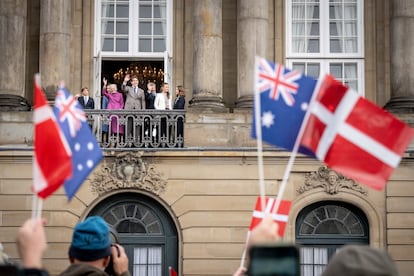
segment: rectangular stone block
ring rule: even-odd
[[[390,213],[392,214],[387,214],[387,219],[388,225],[387,225],[389,229],[392,228],[410,229],[414,229],[414,216],[410,213]]]
[[[391,245],[389,246],[388,247],[388,251],[392,258],[396,261],[414,261],[414,245]]]
[[[387,238],[388,244],[393,245],[400,244],[404,245],[411,244],[409,245],[414,244],[414,229],[391,229],[387,231]]]
[[[248,225],[243,227],[230,227],[222,228],[220,227],[216,228],[212,227],[208,228],[188,228],[183,231],[183,242],[186,243],[225,243],[229,242],[234,243],[244,243],[246,239],[248,229]]]
[[[244,244],[233,244],[225,243],[227,244],[208,243],[202,244],[204,243],[184,243],[183,248],[183,253],[184,251],[186,256],[187,260],[192,259],[205,259],[207,262],[211,260],[218,259],[225,259],[232,258],[236,259],[242,255],[244,247]]]
[[[400,276],[411,276],[413,275],[414,267],[414,261],[397,261],[395,262]]]
[[[240,212],[220,211],[214,212],[202,211],[197,212],[189,212],[179,217],[180,223],[183,229],[197,227],[207,227],[207,228],[219,226],[220,227],[248,227],[251,219],[252,211]]]
[[[414,208],[413,199],[414,198],[405,196],[406,197],[388,197],[387,200],[387,210],[388,212],[397,213],[402,213],[409,212],[414,213]]]
[[[191,260],[183,259],[183,275],[197,275],[201,276],[218,275],[232,275],[237,269],[240,265],[240,258],[235,258],[237,259],[209,260],[207,261],[202,259],[196,260]]]

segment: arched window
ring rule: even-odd
[[[112,236],[114,241],[124,246],[129,259],[129,269],[132,275],[157,276],[164,276],[168,275],[168,267],[171,266],[178,270],[178,234],[174,223],[167,211],[156,201],[144,195],[127,193],[129,194],[118,194],[106,199],[100,203],[91,211],[89,215],[99,215],[109,224]]]
[[[301,268],[303,276],[316,276],[321,275],[331,257],[336,251],[340,247],[346,244],[369,244],[369,228],[368,221],[364,213],[359,209],[353,205],[341,202],[331,201],[326,201],[313,204],[303,209],[299,214],[296,221],[296,242],[301,245]]]

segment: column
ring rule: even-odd
[[[65,81],[66,86],[70,89],[70,66],[71,20],[71,6],[72,1],[60,0],[41,0],[40,5],[40,38],[39,61],[39,69],[42,81],[42,86],[45,90],[48,100],[54,100],[57,86],[59,85],[60,81]]]
[[[414,35],[413,31],[414,25],[414,6],[411,0],[393,0],[392,3],[391,28],[390,32],[391,34],[391,99],[384,107],[394,113],[414,113],[414,79],[413,75],[414,69]]]
[[[237,45],[238,57],[238,94],[237,107],[253,107],[254,78],[255,56],[265,57],[267,49],[268,15],[268,0],[258,0],[254,1],[248,0],[238,0],[238,25],[237,29],[238,37]]]
[[[0,70],[0,111],[27,111],[31,108],[28,102],[25,98],[26,62],[26,42],[27,0],[2,0],[0,3],[0,60],[2,70]]]
[[[193,98],[191,102],[191,107],[224,107],[222,96],[222,0],[193,0],[193,65]]]

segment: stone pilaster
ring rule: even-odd
[[[42,80],[42,86],[44,87],[46,95],[49,100],[54,100],[57,87],[62,79],[69,87],[70,75],[70,54],[71,32],[71,5],[72,1],[60,0],[41,0],[40,5],[40,38],[39,61],[39,67]]]
[[[25,73],[26,59],[26,40],[27,0],[2,0],[0,3],[0,60],[1,67],[0,74],[0,111],[8,111],[13,110],[15,111],[30,110],[30,106],[24,97],[25,93],[25,83],[26,77]]]
[[[253,107],[254,78],[255,56],[265,57],[267,48],[268,18],[268,0],[258,0],[254,1],[248,0],[238,0],[238,25],[237,29],[238,37],[237,45],[238,57],[238,94],[237,107]]]
[[[193,98],[191,101],[191,107],[224,107],[222,96],[222,6],[222,0],[193,0],[193,67],[194,72],[193,79]]]
[[[405,113],[414,114],[414,79],[413,75],[414,69],[414,34],[412,31],[414,27],[414,6],[412,0],[392,0],[391,35],[391,99],[384,107],[394,113]]]

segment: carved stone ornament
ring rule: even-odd
[[[313,172],[309,173],[305,176],[305,184],[296,191],[301,194],[307,191],[318,188],[324,188],[325,192],[332,195],[337,193],[344,189],[350,189],[358,192],[364,195],[367,195],[367,190],[353,180],[345,177],[338,173],[332,170],[325,166],[321,166],[317,172]]]
[[[156,168],[155,165],[144,162],[141,157],[143,152],[123,152],[116,155],[115,158],[108,162],[105,158],[100,170],[95,173],[95,178],[91,182],[91,186],[92,192],[100,196],[106,193],[114,190],[131,188],[142,189],[158,195],[164,191],[167,183],[167,181]]]

